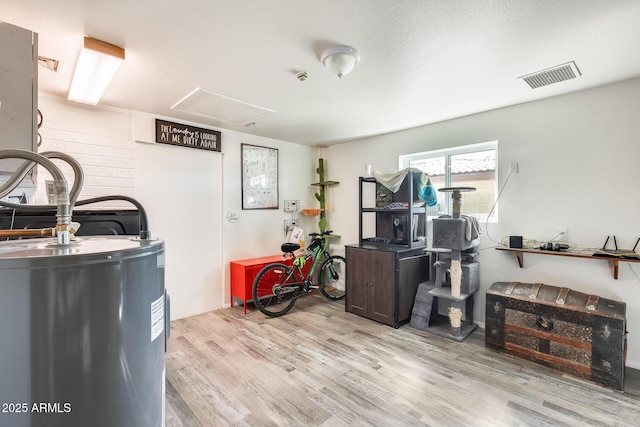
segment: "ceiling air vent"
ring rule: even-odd
[[[575,78],[582,75],[574,61],[572,61],[565,64],[560,65],[543,70],[520,77],[518,78],[522,79],[533,89]]]

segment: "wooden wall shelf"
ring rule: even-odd
[[[519,267],[524,268],[524,253],[538,254],[558,256],[581,258],[601,260],[609,261],[610,265],[612,265],[614,279],[618,280],[619,270],[619,262],[631,262],[635,263],[640,262],[640,258],[636,259],[598,255],[593,255],[584,253],[580,253],[568,251],[550,251],[535,249],[496,247],[496,250],[512,252],[515,253]]]

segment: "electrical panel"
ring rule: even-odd
[[[37,33],[0,21],[0,149],[21,149],[36,152],[38,137],[37,127],[38,73],[38,37]],[[0,160],[0,182],[4,182],[8,177],[23,161],[19,159]],[[35,182],[35,172],[23,182],[33,186]]]

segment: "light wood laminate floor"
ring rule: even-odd
[[[238,306],[172,322],[166,357],[166,426],[514,426],[640,426],[640,376],[638,371],[627,368],[624,393],[615,392],[485,348],[483,331],[479,329],[462,343],[451,342],[408,326],[395,329],[344,311],[344,301],[332,302],[319,295],[300,299],[290,313],[280,318],[267,318],[250,304],[246,317]]]

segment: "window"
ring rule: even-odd
[[[473,215],[479,218],[486,219],[491,212],[491,220],[497,220],[497,209],[492,209],[496,200],[497,188],[496,160],[497,152],[497,141],[489,142],[448,149],[417,153],[400,156],[399,161],[400,169],[411,167],[419,169],[429,175],[438,197],[438,205],[430,209],[429,216],[434,217],[443,214],[451,214],[451,194],[437,191],[438,189],[448,187],[475,187],[476,191],[463,193],[461,213],[467,215]]]

